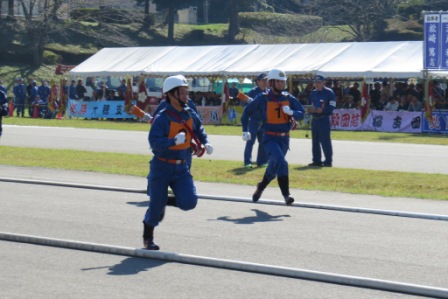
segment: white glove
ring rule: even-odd
[[[293,114],[293,110],[290,110],[292,109],[288,106],[282,106],[283,112],[288,115],[292,116]]]
[[[242,137],[244,141],[248,141],[251,140],[251,136],[250,132],[243,132],[243,136]]]
[[[185,136],[185,132],[182,132],[178,133],[175,137],[175,144],[178,145],[184,143],[186,138]]]
[[[210,155],[212,154],[214,149],[212,145],[208,143],[206,144],[205,145],[206,152],[209,156]]]
[[[143,117],[142,116],[141,121],[148,122],[150,122],[153,117],[148,113],[145,113]]]

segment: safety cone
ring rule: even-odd
[[[33,118],[38,118],[39,117],[38,113],[38,109],[37,105],[34,105]]]
[[[56,118],[60,120],[62,119],[62,111],[59,111]]]
[[[12,101],[9,103],[9,107],[8,116],[11,117],[13,116],[14,109],[14,105]]]

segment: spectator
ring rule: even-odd
[[[115,90],[113,89],[109,89],[107,93],[106,101],[113,101],[118,100],[115,96]]]
[[[341,84],[340,86],[340,82],[335,80],[334,82],[333,80],[333,87],[331,88],[333,91],[335,95],[336,103],[337,108],[338,106],[340,107],[344,104],[342,103],[343,99],[343,90]]]
[[[358,107],[360,104],[361,97],[361,93],[359,90],[359,83],[355,82],[351,88],[350,86],[349,93],[353,98],[353,101],[356,107]]]
[[[423,103],[424,99],[424,93],[423,84],[419,83],[417,84],[416,85],[416,89],[418,100],[419,102]]]
[[[231,86],[229,89],[229,96],[233,98],[236,98],[239,92],[240,91],[236,88],[236,84],[237,83],[233,82],[232,81]]]
[[[356,109],[357,107],[355,103],[354,104],[354,99],[352,95],[344,95],[344,103],[342,107],[340,108],[345,109]]]
[[[422,111],[423,106],[421,102],[418,100],[418,96],[416,95],[412,95],[410,105],[409,103],[408,111],[417,112]]]
[[[7,95],[7,89],[3,84],[3,80],[0,80],[0,91],[2,91],[6,94],[4,95]]]
[[[26,87],[23,83],[23,79],[22,78],[18,78],[17,80],[17,84],[15,85],[13,89],[14,99],[14,103],[17,115],[18,118],[19,116],[24,117],[24,113],[26,97]]]
[[[387,81],[385,79],[382,83],[381,96],[381,98],[383,102],[383,104],[387,103],[387,101],[390,95],[390,87]]]
[[[71,100],[78,100],[77,92],[75,84],[75,80],[71,80],[71,85],[70,83],[68,94],[68,98]]]
[[[47,83],[46,80],[42,80],[41,83],[42,84],[38,87],[38,91],[40,98],[44,101],[48,101],[48,99],[50,95],[50,88]]]
[[[87,91],[84,85],[83,84],[83,80],[81,79],[79,79],[77,84],[76,89],[77,98],[80,100],[84,100],[85,94]]]
[[[398,99],[396,97],[390,96],[388,99],[388,101],[384,109],[384,111],[398,111],[399,103],[398,104]]]
[[[123,80],[122,78],[121,83],[119,87],[117,87],[117,91],[120,95],[120,91],[123,95],[126,93],[127,88],[126,84],[126,80],[124,78]]]
[[[102,101],[106,100],[107,94],[107,89],[108,89],[106,84],[105,81],[102,81],[100,87],[95,91],[96,97],[95,99],[98,101]]]
[[[397,111],[408,111],[409,107],[409,103],[407,99],[407,97],[406,95],[402,95],[400,98],[399,105]]]
[[[370,108],[377,110],[382,110],[383,108],[381,104],[380,105],[381,97],[381,86],[379,82],[375,82],[374,84],[374,88],[371,90],[369,95],[371,101]]]

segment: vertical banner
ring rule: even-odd
[[[424,69],[439,69],[441,65],[441,23],[440,18],[442,16],[438,13],[430,13],[425,15],[424,20]]]
[[[441,65],[442,69],[448,70],[448,13],[444,12],[446,13],[441,13]]]

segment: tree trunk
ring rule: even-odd
[[[208,24],[209,22],[208,18],[209,12],[209,0],[203,0],[203,22],[204,24]]]
[[[174,42],[174,28],[175,16],[176,10],[174,5],[170,5],[169,9],[168,10],[168,40],[169,44],[173,44]]]
[[[230,0],[228,1],[229,5],[229,18],[228,37],[228,41],[232,43],[233,42],[235,42],[236,35],[240,34],[239,33],[239,28],[238,7],[238,0]]]
[[[8,0],[8,16],[10,17],[14,17],[14,0]]]
[[[150,0],[145,0],[144,13],[145,15],[149,15],[149,10],[150,2],[149,4]]]

